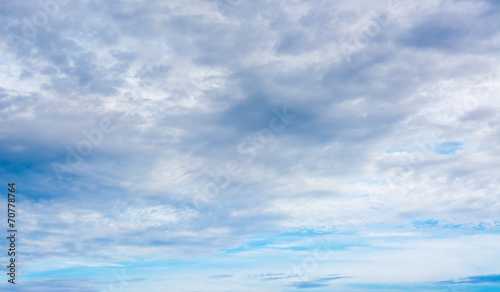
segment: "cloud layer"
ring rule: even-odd
[[[0,182],[16,181],[19,191],[19,228],[22,232],[20,286],[27,291],[112,291],[109,284],[129,292],[144,289],[163,292],[166,285],[177,291],[292,291],[298,289],[366,291],[384,286],[410,291],[427,291],[449,285],[496,285],[499,233],[499,109],[498,96],[499,4],[495,1],[444,0],[409,3],[402,1],[252,1],[236,0],[142,1],[45,0],[39,1],[7,1],[0,5],[2,29],[0,64]],[[121,282],[115,275],[127,271]]]

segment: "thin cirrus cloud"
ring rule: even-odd
[[[108,291],[113,283],[123,291],[164,291],[165,285],[176,291],[293,291],[298,289],[316,291],[389,289],[415,291],[453,287],[488,291],[496,287],[499,223],[497,137],[499,132],[498,75],[498,3],[494,1],[421,1],[417,4],[400,1],[230,1],[224,0],[160,1],[46,1],[4,1],[0,6],[0,22],[4,30],[0,42],[0,175],[2,184],[15,180],[20,192],[19,228],[23,231],[21,289],[28,291]]]
[[[109,266],[120,267],[124,265],[121,265],[109,263],[99,263],[81,262],[66,262],[66,264],[69,264],[78,266],[95,267],[100,267]]]

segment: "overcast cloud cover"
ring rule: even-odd
[[[167,1],[64,0],[0,1],[0,192],[6,205],[7,182],[15,181],[18,192],[18,285],[11,285],[2,271],[1,291],[470,291],[496,291],[500,288],[499,63],[500,2],[495,0],[424,0],[418,1],[374,0],[201,0]],[[2,214],[1,266],[7,264],[6,214]]]

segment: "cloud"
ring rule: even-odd
[[[93,267],[101,267],[110,266],[119,267],[123,267],[123,265],[116,264],[110,263],[103,263],[97,262],[93,263],[75,262],[64,262],[67,264],[80,266]]]
[[[213,275],[215,276],[211,276],[210,278],[217,279],[230,278],[234,276],[230,275]]]
[[[69,279],[46,279],[27,281],[22,281],[22,284],[18,283],[16,285],[16,291],[48,291],[46,290],[55,291],[67,291],[71,292],[75,291],[90,292],[100,291],[91,287],[95,284],[95,281],[84,279],[75,278]],[[5,284],[2,283],[4,287],[8,289]]]
[[[231,275],[227,290],[245,291],[261,285],[303,288],[322,287],[340,282],[317,275],[310,281],[299,281],[288,274],[289,267],[302,264],[319,247],[314,241],[323,231],[336,235],[339,241],[328,248],[340,252],[343,262],[323,261],[324,269],[333,267],[354,282],[391,281],[391,273],[409,274],[407,281],[432,281],[433,275],[412,268],[397,259],[420,260],[427,269],[429,261],[442,254],[442,278],[494,274],[493,258],[484,256],[485,250],[496,250],[495,237],[499,229],[498,177],[498,149],[494,142],[499,133],[498,84],[498,3],[494,1],[422,1],[418,3],[391,1],[222,1],[190,0],[186,2],[144,1],[86,1],[59,2],[54,12],[36,1],[8,2],[0,6],[0,19],[5,37],[0,40],[0,178],[19,183],[23,253],[30,276],[41,287],[70,285],[62,280],[44,280],[48,274],[69,268],[68,278],[81,278],[81,271],[94,270],[85,276],[95,280],[99,269],[125,266],[150,285],[175,266],[180,280],[171,281],[178,291],[222,291],[213,275]],[[103,120],[110,119],[115,130],[108,133],[96,132]],[[285,110],[294,117],[285,125],[276,112]],[[272,123],[285,126],[267,140]],[[225,176],[233,162],[238,162],[240,172]],[[250,268],[240,268],[237,257],[245,257]],[[475,249],[462,246],[459,239],[474,242]],[[142,273],[144,263],[153,266],[151,274]],[[414,258],[405,246],[412,246],[420,257]],[[458,258],[469,264],[456,270]],[[367,270],[382,267],[375,278]],[[52,165],[65,166],[58,176]],[[90,281],[81,284],[91,290],[96,284]]]
[[[457,280],[445,281],[439,283],[450,284],[476,284],[489,283],[493,283],[500,282],[500,275],[496,274],[491,274],[493,275],[470,276],[465,278],[462,278]]]
[[[339,279],[345,278],[347,277],[338,277],[334,276],[336,277],[327,277],[315,280],[309,281],[303,281],[294,283],[293,286],[299,289],[305,289],[323,287],[329,286],[329,282]]]

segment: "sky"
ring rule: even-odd
[[[16,285],[6,282],[9,244],[6,207],[2,207],[0,251],[0,291],[187,291],[283,291],[498,291],[500,287],[500,147],[499,52],[500,2],[495,0],[432,0],[410,1],[386,0],[190,0],[176,1],[102,0],[8,0],[0,2],[0,204],[7,205],[8,182],[16,183]]]

